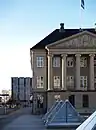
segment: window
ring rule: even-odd
[[[82,106],[85,107],[89,107],[89,99],[88,95],[83,95],[82,102]]]
[[[96,84],[96,75],[94,78],[94,84]]]
[[[24,86],[26,86],[26,78],[24,78]]]
[[[43,88],[44,86],[44,78],[42,76],[38,76],[37,79],[37,88]]]
[[[60,57],[54,57],[53,60],[53,67],[60,67]]]
[[[60,86],[60,76],[54,76],[54,88],[59,88]]]
[[[75,108],[75,95],[70,95],[69,97],[69,101]]]
[[[60,94],[56,94],[58,95],[54,95],[55,100],[60,100]]]
[[[80,67],[87,67],[87,58],[85,57],[81,57],[80,60]]]
[[[80,86],[83,87],[87,87],[87,76],[80,76]]]
[[[67,67],[73,67],[74,61],[73,62],[73,57],[67,57]]]
[[[32,78],[30,78],[30,85],[32,88]]]
[[[74,86],[74,76],[67,76],[67,86]]]
[[[40,56],[38,57],[37,58],[37,67],[44,67],[44,57]]]
[[[96,56],[94,59],[94,66],[96,66]]]

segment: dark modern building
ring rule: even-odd
[[[12,77],[11,80],[12,95],[12,99],[18,101],[20,101],[23,105],[25,103],[29,103],[30,99],[30,97],[32,94],[32,78],[28,77]]]

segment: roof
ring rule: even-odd
[[[76,34],[80,33],[80,29],[64,29],[64,31],[62,32],[59,31],[59,29],[57,29],[55,30],[43,39],[34,46],[31,48],[30,49],[30,50],[35,49],[44,49],[46,45],[48,45],[59,40],[63,39]],[[88,31],[92,33],[96,34],[96,32],[94,28],[85,28],[87,29],[83,29],[83,31]]]

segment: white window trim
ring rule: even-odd
[[[37,67],[44,67],[44,57],[42,56],[37,56],[36,59]]]
[[[74,86],[74,76],[67,76],[67,86]]]
[[[80,66],[81,68],[86,67],[87,67],[87,58],[85,57],[81,57],[80,60]]]
[[[74,66],[74,62],[73,57],[67,57],[67,67],[73,67]],[[69,61],[69,66],[68,64]],[[72,61],[72,66],[71,64]]]
[[[88,84],[87,77],[88,76],[80,76],[80,87],[85,88],[86,88]],[[85,86],[84,81],[86,81],[86,85]],[[81,82],[82,80],[82,84],[81,86]]]
[[[54,88],[60,88],[60,76],[54,76]]]
[[[37,88],[44,88],[44,77],[42,76],[37,76]]]
[[[53,67],[60,67],[60,57],[55,57],[57,56],[53,57]]]

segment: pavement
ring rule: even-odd
[[[2,114],[0,115],[0,119],[6,118],[16,111],[18,111],[18,108],[13,108],[15,109],[7,109],[7,114]]]
[[[46,127],[45,127],[43,122],[41,116],[37,115],[33,115],[31,114],[32,108],[30,107],[28,108],[22,108],[18,110],[13,113],[8,117],[2,120],[1,118],[0,122],[1,120],[0,125],[0,130],[47,130]],[[59,130],[61,129],[57,129],[55,130]],[[54,129],[49,129],[52,130]]]
[[[0,130],[46,130],[46,129],[40,116],[36,115],[32,115],[31,112],[31,108],[20,108],[22,109],[18,110],[12,114],[11,115],[9,120],[9,117],[8,117],[4,119],[3,122],[4,126],[2,127],[0,127]],[[6,122],[5,119],[7,119],[8,120],[6,124]],[[15,116],[18,115],[17,117]]]
[[[9,116],[7,115],[0,115],[0,119],[7,118]]]
[[[3,130],[46,130],[46,128],[45,128],[41,119],[39,116],[28,115],[25,115],[21,116],[6,126]]]

